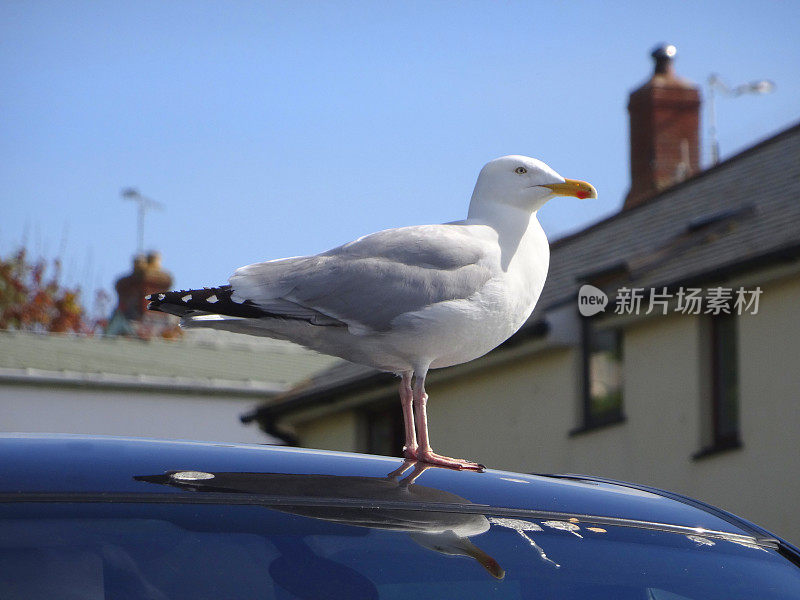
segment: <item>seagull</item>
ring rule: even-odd
[[[272,260],[237,268],[225,286],[160,293],[148,296],[148,308],[181,316],[183,327],[205,327],[288,340],[314,350],[398,375],[405,430],[404,457],[439,466],[480,471],[485,467],[475,462],[438,455],[431,447],[427,421],[425,379],[429,370],[465,363],[486,354],[514,334],[529,318],[543,289],[549,265],[549,244],[537,217],[538,210],[553,197],[597,198],[596,188],[584,181],[566,179],[538,159],[511,154],[491,161],[482,168],[473,192],[466,219],[449,223],[403,227],[374,233],[320,254]]]

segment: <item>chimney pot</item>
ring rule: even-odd
[[[674,69],[673,60],[677,52],[676,46],[669,44],[662,44],[656,47],[655,47],[651,54],[655,61],[655,65],[654,74],[674,74]]]

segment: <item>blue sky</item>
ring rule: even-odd
[[[135,207],[119,195],[127,185],[166,205],[166,211],[148,214],[145,247],[159,249],[179,288],[223,283],[236,266],[267,259],[318,252],[382,228],[462,219],[479,169],[488,160],[506,154],[525,154],[542,159],[565,176],[590,181],[600,192],[599,200],[556,199],[539,213],[550,240],[618,211],[629,184],[626,98],[653,70],[649,50],[663,40],[678,46],[677,73],[700,84],[714,71],[732,85],[767,77],[778,84],[775,94],[718,100],[717,113],[723,158],[799,121],[800,12],[792,2],[236,2],[7,2],[0,3],[0,152],[0,253],[8,253],[25,239],[33,254],[63,255],[67,283],[112,289],[114,279],[128,270],[136,245]]]

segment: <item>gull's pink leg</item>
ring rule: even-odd
[[[413,388],[413,400],[418,440],[417,459],[422,462],[440,466],[449,467],[458,469],[483,470],[484,466],[477,463],[462,459],[455,459],[439,455],[433,452],[429,440],[427,422],[426,405],[428,397],[424,389],[424,383],[426,371],[415,371],[416,377]]]
[[[403,449],[403,454],[406,459],[416,459],[418,446],[416,438],[413,411],[413,392],[411,383],[412,377],[412,372],[408,371],[402,373],[402,378],[399,388],[404,420],[405,438],[405,445]]]

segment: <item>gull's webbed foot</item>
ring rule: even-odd
[[[442,456],[435,453],[431,450],[427,450],[417,449],[417,459],[418,461],[438,466],[447,467],[462,470],[484,471],[485,466],[481,464],[463,459],[458,459]]]

